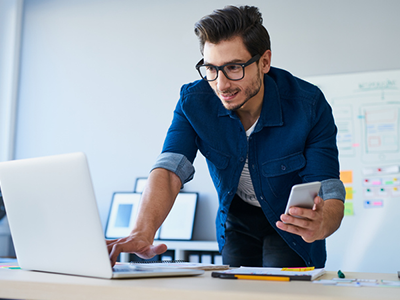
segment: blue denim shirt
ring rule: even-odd
[[[264,77],[265,91],[261,114],[258,122],[248,141],[242,123],[235,112],[226,110],[207,82],[203,80],[184,85],[181,90],[179,101],[174,112],[174,117],[166,137],[162,152],[153,168],[164,168],[174,172],[179,176],[183,184],[192,179],[194,174],[193,162],[198,150],[205,156],[211,176],[219,197],[219,207],[216,219],[217,240],[221,251],[225,242],[225,224],[229,207],[236,192],[242,170],[248,154],[248,164],[255,192],[262,209],[271,226],[275,228],[292,249],[302,257],[308,266],[324,267],[326,259],[325,239],[307,244],[300,236],[282,231],[275,225],[284,211],[291,188],[294,184],[316,181],[322,181],[320,196],[325,200],[333,198],[344,201],[345,195],[344,187],[339,178],[338,150],[336,144],[336,131],[331,109],[320,90],[315,86],[295,77],[282,69],[272,68]]]

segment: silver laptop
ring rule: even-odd
[[[205,271],[190,269],[154,268],[143,268],[122,264],[112,268],[110,262],[99,215],[86,156],[82,153],[68,154],[4,162],[0,162],[0,185],[12,236],[19,265],[22,269],[102,278],[124,278],[199,275]]]

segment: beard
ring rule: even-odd
[[[236,111],[240,109],[242,107],[251,99],[258,94],[261,88],[262,82],[261,78],[260,73],[257,72],[257,75],[255,79],[251,84],[251,85],[244,90],[245,99],[240,103],[233,105],[230,106],[225,103],[221,100],[224,107],[228,110],[232,111]],[[241,89],[230,89],[222,91],[216,89],[215,94],[216,92],[217,96],[220,94],[233,94],[241,91],[239,90]]]

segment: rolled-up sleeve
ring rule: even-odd
[[[178,153],[164,152],[159,155],[155,163],[151,169],[151,171],[157,168],[162,168],[170,171],[176,174],[180,179],[182,183],[182,186],[193,178],[195,170],[191,162],[183,155]]]
[[[325,200],[330,199],[338,199],[344,202],[345,201],[346,193],[345,188],[341,180],[337,179],[329,179],[321,182],[321,186],[319,194],[320,197]]]

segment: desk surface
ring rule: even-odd
[[[392,287],[351,287],[325,286],[308,282],[295,281],[287,282],[278,282],[243,280],[226,280],[211,277],[211,272],[206,272],[202,276],[188,277],[110,280],[90,278],[19,270],[0,269],[0,298],[19,299],[96,299],[100,300],[105,299],[127,299],[134,297],[134,299],[174,299],[178,300],[197,299],[207,300],[214,299],[242,300],[247,299],[266,299],[266,295],[272,299],[294,299],[298,300],[305,299],[365,299],[400,299],[400,288]],[[398,281],[397,274],[362,273],[346,273],[346,278],[378,279]],[[333,272],[328,272],[320,279],[330,279],[338,276]]]

